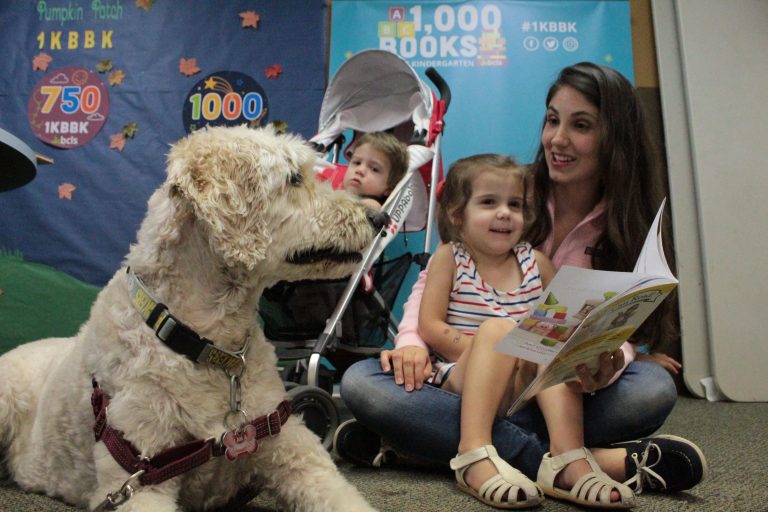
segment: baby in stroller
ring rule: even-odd
[[[450,93],[448,86],[435,70],[430,69],[425,73],[441,94],[439,99],[402,58],[387,51],[373,49],[360,52],[344,62],[327,88],[320,113],[319,132],[308,142],[331,161],[317,161],[316,179],[361,197],[374,210],[389,217],[387,225],[365,251],[356,269],[348,279],[336,281],[281,282],[264,292],[258,311],[267,337],[276,348],[292,407],[329,448],[341,417],[334,399],[334,386],[347,367],[354,362],[378,353],[395,336],[397,323],[393,310],[400,289],[413,262],[426,262],[430,248],[435,186],[442,176],[440,144]],[[424,253],[415,254],[403,249],[397,257],[383,254],[385,249],[398,235],[424,231]],[[338,164],[345,133],[354,133],[352,145],[343,154],[349,166]]]
[[[389,132],[372,132],[363,134],[356,142],[347,167],[339,165],[329,167],[319,172],[316,177],[320,181],[329,181],[334,189],[343,189],[360,197],[363,204],[373,209],[381,209],[382,205],[394,188],[404,176],[408,167],[408,153],[406,145]]]

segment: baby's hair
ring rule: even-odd
[[[395,187],[405,174],[408,166],[408,155],[407,146],[393,135],[386,132],[370,132],[362,135],[355,143],[355,148],[363,144],[370,144],[372,148],[383,153],[388,157],[390,165],[390,170],[387,185],[390,187]]]
[[[440,237],[443,242],[461,242],[460,226],[455,223],[454,219],[461,218],[472,194],[472,183],[477,176],[484,172],[492,172],[502,176],[517,176],[523,188],[523,198],[525,202],[526,192],[526,167],[520,165],[510,156],[489,153],[475,155],[457,160],[449,168],[446,179],[440,194],[437,223]]]

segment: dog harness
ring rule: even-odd
[[[226,456],[228,460],[233,460],[242,454],[255,452],[258,448],[258,440],[275,436],[280,433],[282,426],[291,415],[291,404],[287,401],[281,402],[275,410],[268,414],[254,419],[238,429],[223,433],[220,442],[213,438],[193,441],[167,449],[149,458],[142,456],[130,442],[125,439],[122,433],[109,425],[107,419],[109,397],[99,386],[94,378],[91,402],[95,419],[93,429],[96,441],[102,441],[116,462],[131,476],[117,492],[109,494],[102,504],[94,510],[113,510],[130,498],[139,485],[155,485],[191,470],[207,462],[213,457]],[[238,501],[247,496],[249,501],[256,495],[247,487],[247,492],[238,494],[234,499]],[[226,436],[233,436],[235,443],[227,443]]]
[[[92,511],[114,510],[132,496],[138,486],[158,484],[195,468],[207,462],[213,457],[225,455],[230,462],[242,455],[255,453],[260,439],[277,435],[291,414],[291,403],[284,399],[271,413],[249,421],[247,413],[241,408],[242,392],[240,378],[245,370],[245,355],[251,338],[247,338],[241,350],[232,352],[216,346],[171,315],[166,306],[153,298],[140,278],[133,273],[129,267],[126,271],[131,301],[146,323],[163,343],[173,350],[197,363],[206,363],[221,368],[230,379],[229,394],[229,409],[224,418],[225,427],[233,429],[224,432],[218,440],[214,438],[193,441],[167,449],[149,459],[144,456],[118,431],[109,426],[107,420],[108,395],[101,389],[94,377],[91,402],[95,419],[93,427],[96,441],[102,441],[116,462],[131,475],[118,491],[108,494],[105,500]],[[229,509],[234,504],[244,504],[256,495],[251,485],[242,490],[225,507]]]

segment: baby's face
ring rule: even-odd
[[[389,159],[386,154],[374,148],[369,144],[362,144],[356,148],[350,160],[349,165],[344,177],[343,184],[345,190],[352,193],[363,196],[381,197],[386,195],[391,191],[388,182],[391,167]]]

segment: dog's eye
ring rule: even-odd
[[[301,185],[303,182],[304,178],[302,174],[297,172],[298,173],[294,173],[290,176],[289,181],[290,185],[295,186]]]

